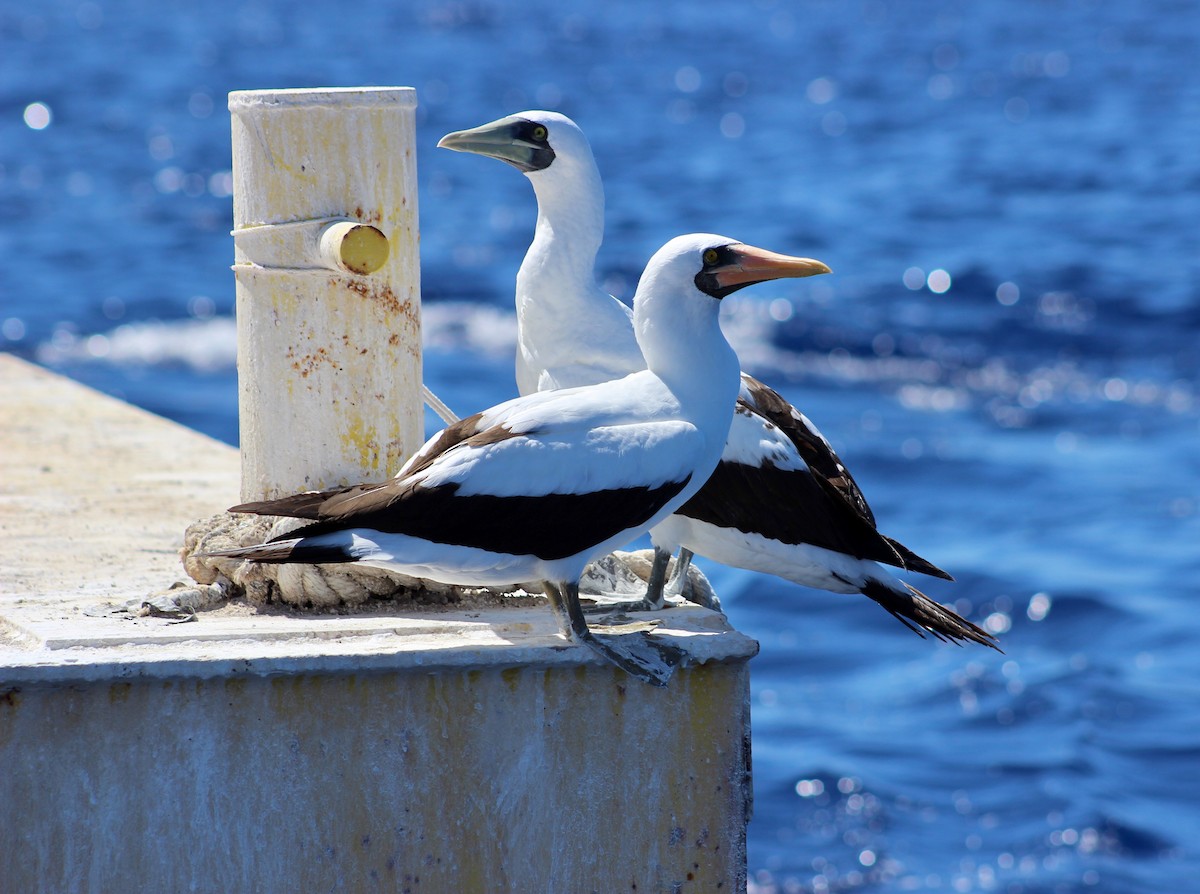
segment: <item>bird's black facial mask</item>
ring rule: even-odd
[[[549,142],[550,134],[547,126],[538,122],[511,116],[472,129],[445,134],[438,143],[439,147],[491,157],[508,163],[524,173],[530,173],[548,168],[555,158],[555,153]]]
[[[752,284],[748,282],[732,285],[722,286],[717,277],[717,271],[738,264],[739,257],[732,244],[706,249],[702,254],[703,267],[694,280],[696,287],[701,291],[719,300],[740,289]]]
[[[512,127],[512,141],[515,150],[512,154],[498,157],[516,167],[524,173],[546,169],[555,160],[555,153],[549,142],[549,132],[545,125],[524,119],[518,119]]]

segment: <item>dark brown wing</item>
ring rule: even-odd
[[[749,408],[778,427],[796,447],[814,475],[824,479],[838,491],[846,502],[874,528],[876,519],[864,495],[849,471],[826,440],[805,416],[777,392],[762,382],[743,372],[741,381],[751,397],[746,403]]]
[[[750,401],[739,400],[739,412],[751,413],[778,427],[795,446],[807,465],[807,470],[784,470],[770,464],[751,465],[722,461],[702,489],[677,512],[682,515],[723,527],[732,527],[790,544],[807,544],[949,580],[952,576],[876,529],[874,515],[850,473],[826,441],[804,416],[774,390],[743,373]]]
[[[994,636],[950,609],[941,605],[906,583],[907,593],[900,593],[874,581],[868,581],[862,590],[863,594],[874,600],[908,628],[923,637],[922,629],[932,633],[936,638],[962,645],[962,641],[970,641],[1001,651]]]
[[[277,539],[307,537],[352,528],[362,528],[389,534],[403,534],[434,542],[471,547],[512,555],[533,555],[549,561],[578,554],[624,531],[642,526],[687,484],[687,478],[655,487],[634,487],[577,493],[555,493],[533,496],[460,495],[456,484],[429,488],[414,484],[389,494],[372,494],[370,503],[361,502],[353,510],[303,527]]]

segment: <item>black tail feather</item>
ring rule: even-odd
[[[862,587],[862,592],[880,605],[908,628],[924,638],[926,632],[941,640],[961,645],[965,641],[971,641],[1002,652],[993,636],[973,623],[959,616],[956,612],[937,603],[910,585],[904,583],[909,593],[901,593],[880,582],[869,581]]]
[[[954,580],[953,576],[917,554],[899,542],[885,535],[881,535],[896,553],[900,561],[897,563],[893,563],[906,570],[920,573],[950,581]]]
[[[273,541],[254,546],[215,551],[197,554],[197,558],[234,558],[269,564],[286,564],[291,563],[314,564],[325,564],[355,562],[358,558],[348,554],[342,547],[306,544],[302,541],[294,540]]]

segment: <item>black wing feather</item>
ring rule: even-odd
[[[874,515],[852,475],[821,435],[808,425],[796,409],[773,389],[743,373],[752,401],[739,400],[738,412],[748,412],[776,425],[797,448],[808,470],[783,470],[771,465],[753,466],[722,461],[704,486],[677,513],[722,527],[733,527],[791,544],[807,544],[952,581],[949,574],[877,530]]]
[[[642,526],[687,484],[687,478],[654,487],[635,487],[578,493],[556,493],[534,496],[459,495],[457,484],[428,488],[418,484],[370,495],[371,501],[360,500],[354,510],[342,512],[276,538],[309,537],[350,528],[362,528],[388,533],[409,535],[434,542],[467,546],[510,555],[533,555],[548,561],[578,554],[623,531]]]

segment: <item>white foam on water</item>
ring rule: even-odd
[[[234,368],[236,364],[237,336],[236,322],[233,316],[216,316],[204,319],[146,320],[123,324],[105,332],[82,335],[62,326],[36,349],[36,361],[50,366],[74,363],[100,363],[121,366],[183,366],[203,372],[217,372]],[[464,302],[438,302],[424,305],[421,310],[424,348],[447,353],[464,352],[500,357],[512,355],[516,348],[516,315],[487,305]]]
[[[468,302],[449,301],[424,304],[421,310],[424,349],[446,352],[465,351],[499,357],[511,357],[515,355],[517,334],[515,313],[492,306]]]
[[[1030,423],[1032,411],[1043,405],[1114,403],[1163,407],[1175,413],[1193,412],[1198,402],[1195,387],[1185,381],[1157,384],[1135,378],[1101,377],[1069,360],[1058,360],[1023,370],[1006,358],[995,356],[964,363],[960,357],[947,357],[936,343],[911,356],[851,353],[843,348],[794,350],[777,344],[778,329],[786,323],[772,303],[741,301],[723,316],[723,329],[740,356],[743,369],[768,381],[825,382],[876,387],[890,392],[908,409],[930,412],[958,412],[982,401],[1003,427],[1024,427]],[[99,363],[127,367],[179,366],[208,374],[232,370],[236,364],[236,322],[231,315],[168,321],[150,320],[126,323],[104,333],[78,334],[63,326],[37,348],[36,359],[43,364]],[[512,358],[516,349],[516,321],[514,312],[477,302],[432,302],[421,307],[424,350],[443,355],[466,354],[497,360]]]
[[[38,362],[48,365],[59,365],[71,363],[105,363],[122,366],[185,366],[203,372],[215,372],[235,368],[237,347],[236,324],[233,317],[213,317],[206,319],[189,319],[170,321],[149,320],[124,324],[104,333],[79,335],[63,329],[58,330],[50,340],[39,345],[35,353]]]

